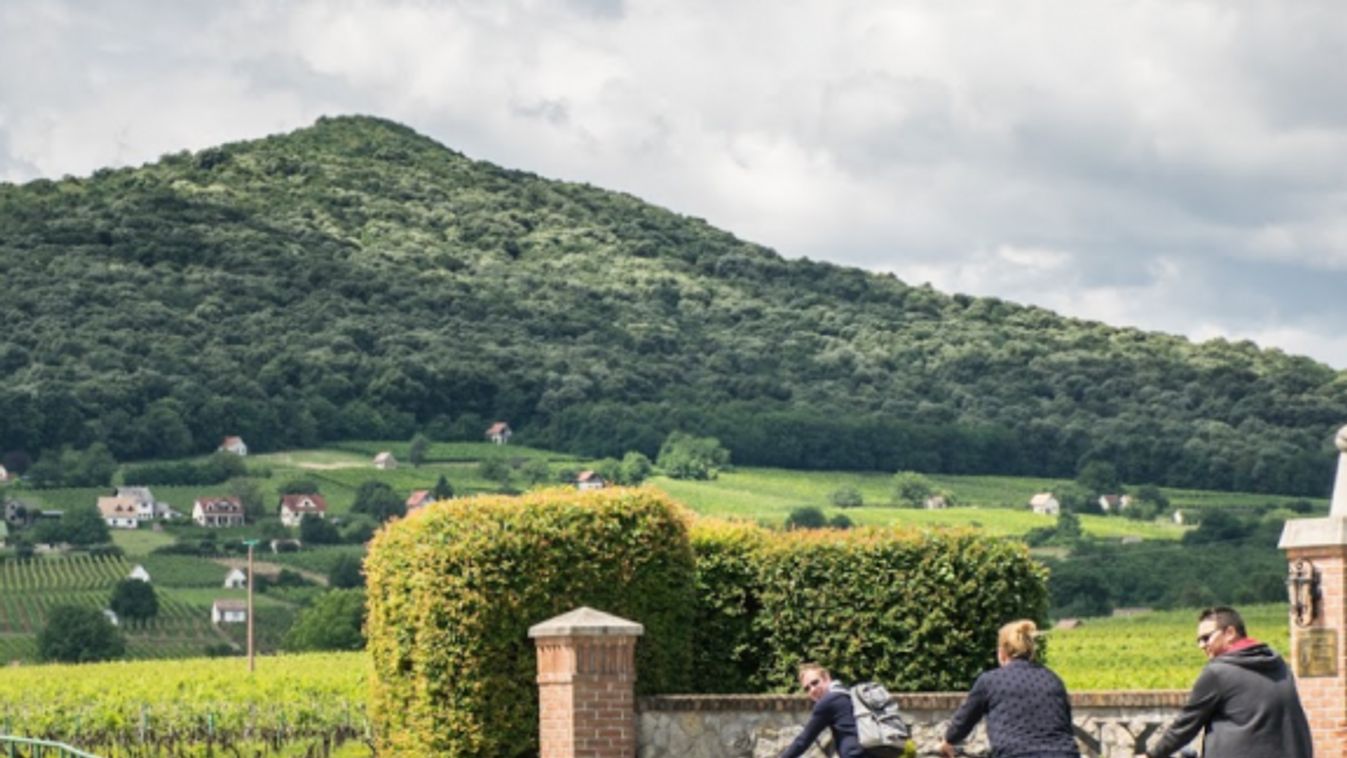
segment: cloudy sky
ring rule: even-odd
[[[1205,338],[1250,339],[1347,369],[1347,5],[1339,1],[1241,2],[1237,0],[904,2],[900,0],[484,0],[480,2],[0,0],[0,182],[86,174],[104,165],[140,165],[162,154],[297,129],[326,114],[362,113],[391,118],[475,158],[552,177],[623,190],[797,258],[803,256],[891,272],[912,283],[1042,305],[1069,315]]]

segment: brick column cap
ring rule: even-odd
[[[1336,516],[1323,518],[1297,519],[1286,520],[1278,546],[1282,550],[1307,547],[1342,546],[1347,544],[1347,518]]]
[[[641,636],[644,630],[643,625],[588,607],[583,606],[569,612],[531,626],[528,633],[530,638],[562,637],[571,636],[625,636],[634,637]]]

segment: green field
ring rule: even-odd
[[[1048,665],[1061,676],[1070,690],[1151,689],[1188,689],[1207,659],[1194,643],[1197,609],[1189,609],[1144,613],[1136,616],[1089,619],[1080,628],[1053,630],[1048,634]],[[1289,654],[1289,621],[1285,604],[1267,604],[1240,608],[1250,636],[1267,643],[1284,656]]]
[[[957,501],[973,505],[937,510],[892,507],[890,488],[891,475],[878,473],[806,472],[775,469],[737,468],[712,481],[689,481],[655,477],[650,483],[700,514],[744,518],[772,526],[780,526],[794,507],[817,506],[829,517],[840,512],[859,525],[974,526],[996,535],[1021,535],[1034,528],[1055,525],[1054,518],[1034,514],[1027,509],[1028,498],[1052,482],[1004,477],[973,477],[931,476],[931,480],[953,492]],[[1139,537],[1145,539],[1178,539],[1186,529],[1166,522],[1140,522],[1122,518],[1084,515],[1080,522],[1087,533],[1104,538]],[[842,509],[829,505],[829,494],[842,486],[853,486],[861,492],[866,506]]]

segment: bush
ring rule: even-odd
[[[711,675],[697,677],[696,687],[717,691],[794,690],[796,665],[805,659],[825,662],[845,680],[876,679],[905,692],[965,689],[980,671],[993,665],[998,625],[1023,616],[1045,623],[1048,598],[1045,570],[1031,559],[1022,544],[988,538],[969,531],[951,531],[932,534],[873,529],[774,533],[754,527],[712,524],[693,528],[697,557],[697,629],[693,661]]]
[[[515,756],[537,751],[537,714],[535,647],[526,634],[530,626],[585,604],[641,623],[646,630],[636,651],[641,692],[687,692],[692,654],[694,566],[682,509],[654,490],[614,488],[580,493],[570,489],[541,490],[517,498],[485,497],[449,501],[414,518],[390,523],[374,538],[365,564],[368,589],[368,645],[375,673],[370,690],[370,711],[378,736],[380,753]]]
[[[832,505],[841,508],[859,507],[863,505],[863,497],[861,492],[854,486],[844,486],[830,493],[829,499]]]
[[[82,663],[120,658],[125,650],[125,642],[117,628],[97,609],[83,606],[61,605],[53,608],[48,614],[46,623],[38,638],[38,652],[41,660],[48,662]]]
[[[784,525],[787,530],[800,529],[820,529],[828,526],[826,517],[819,508],[812,506],[802,506],[792,510],[785,521]]]

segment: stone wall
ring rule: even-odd
[[[807,718],[812,704],[802,696],[768,695],[722,695],[714,696],[656,696],[639,698],[638,758],[773,758],[793,739]],[[1188,697],[1185,691],[1149,691],[1145,692],[1090,692],[1071,695],[1078,744],[1085,758],[1131,758],[1157,737]],[[945,725],[964,697],[964,693],[919,693],[898,695],[900,706],[912,730],[918,756],[936,756]],[[980,725],[964,746],[968,756],[989,756],[984,728]],[[810,758],[822,758],[823,753],[816,748],[808,754]]]

